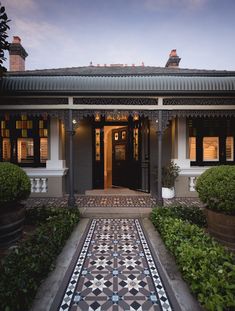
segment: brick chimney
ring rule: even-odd
[[[28,55],[24,48],[22,46],[20,37],[16,36],[13,36],[13,40],[9,48],[10,62],[9,66],[10,71],[25,71],[25,59]]]
[[[176,49],[173,49],[169,55],[169,58],[165,66],[165,67],[172,68],[177,68],[179,67],[179,63],[181,59],[182,58],[179,58],[177,54]]]

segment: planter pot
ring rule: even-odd
[[[208,230],[210,234],[227,247],[234,252],[235,252],[235,216],[222,214],[208,209],[206,209],[207,220],[208,224]]]
[[[166,199],[170,199],[175,197],[175,191],[174,187],[170,188],[162,187],[162,198]]]
[[[21,238],[22,234],[25,216],[25,210],[24,205],[18,203],[15,205],[2,208],[0,208],[0,248],[3,248],[8,246],[12,244]]]

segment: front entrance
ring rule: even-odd
[[[129,188],[128,187],[130,186],[128,173],[129,169],[130,155],[128,140],[128,127],[126,126],[127,127],[123,127],[112,130],[112,186],[120,187],[120,186]]]
[[[148,122],[145,120],[135,120],[129,118],[128,122],[98,122],[94,122],[93,133],[94,140],[93,165],[93,189],[107,189],[119,187],[149,192],[149,139]]]

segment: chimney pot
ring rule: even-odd
[[[21,38],[18,36],[13,36],[13,40],[12,43],[21,44]]]
[[[175,49],[171,50],[171,51],[169,55],[169,58],[165,66],[165,67],[170,68],[177,68],[179,67],[179,63],[181,59],[177,54],[177,53],[176,49]]]

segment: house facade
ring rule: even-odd
[[[199,70],[183,69],[179,68],[180,59],[173,49],[165,67],[132,66],[116,65],[25,71],[24,64],[27,54],[21,44],[19,37],[15,37],[10,47],[10,71],[0,80],[0,161],[8,161],[22,166],[31,179],[31,196],[58,197],[68,193],[72,205],[75,193],[84,194],[86,190],[116,187],[124,187],[150,193],[161,198],[161,187],[157,180],[161,180],[161,172],[159,168],[173,160],[180,168],[180,174],[175,185],[177,197],[195,197],[195,179],[210,166],[225,164],[235,165],[235,72],[229,71]]]

